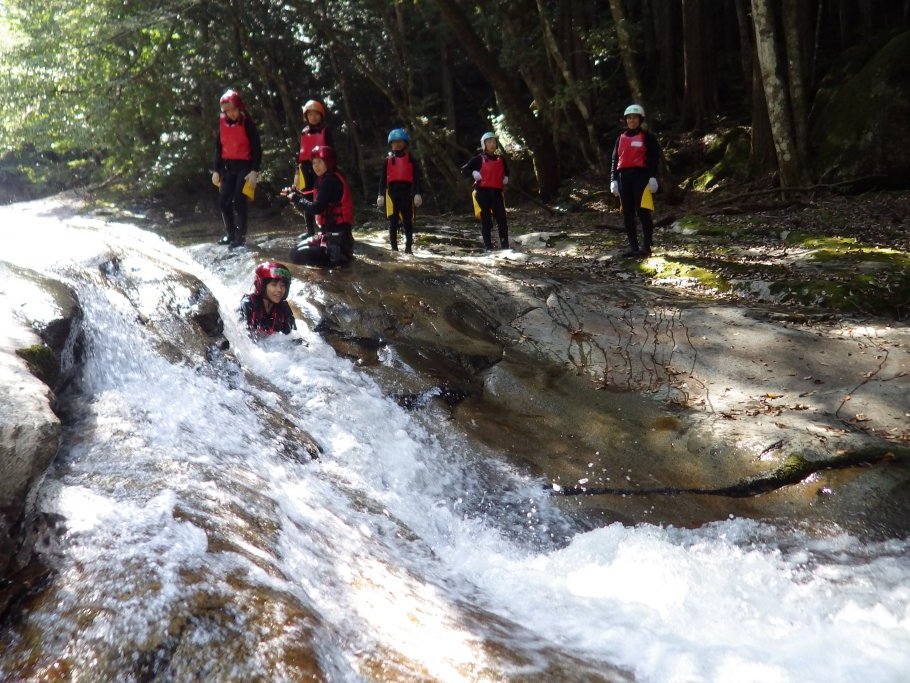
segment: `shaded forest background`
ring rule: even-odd
[[[661,184],[672,198],[688,187],[706,188],[731,178],[789,188],[824,183],[856,187],[907,187],[910,165],[895,131],[910,136],[910,0],[513,0],[505,3],[444,0],[310,2],[306,0],[46,0],[0,0],[0,79],[5,101],[0,122],[0,202],[24,199],[91,182],[116,180],[146,192],[179,188],[199,192],[207,182],[220,94],[230,86],[242,92],[264,139],[264,187],[280,188],[291,180],[301,124],[300,106],[310,98],[326,102],[342,165],[361,196],[372,197],[389,128],[407,127],[428,179],[426,191],[441,209],[450,208],[465,187],[457,168],[478,148],[481,133],[495,129],[506,147],[518,187],[547,201],[558,199],[569,178],[583,176],[604,180],[625,105],[639,101],[666,151]]]

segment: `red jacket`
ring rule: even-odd
[[[226,160],[243,160],[248,161],[252,159],[252,154],[250,141],[245,128],[244,122],[242,118],[233,123],[229,124],[226,116],[222,114],[220,118],[220,123],[221,157]]]
[[[316,191],[316,200],[314,204],[320,204],[321,185],[333,175],[339,180],[342,187],[340,201],[329,201],[324,210],[315,216],[317,224],[321,227],[332,228],[339,225],[352,225],[354,216],[353,203],[349,187],[343,174],[338,171],[327,173],[317,180]]]
[[[312,149],[316,146],[331,146],[326,138],[326,127],[324,126],[316,130],[311,130],[310,126],[306,126],[301,133],[300,142],[300,147],[298,155],[298,162],[311,161],[311,157]]]
[[[505,166],[502,158],[498,156],[489,156],[486,154],[482,154],[482,164],[480,169],[481,179],[479,182],[479,187],[485,188],[504,189]]]

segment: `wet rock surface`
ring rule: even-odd
[[[394,397],[444,417],[452,428],[465,432],[554,486],[554,493],[593,493],[566,502],[606,521],[647,521],[691,525],[735,515],[796,523],[834,521],[859,531],[905,534],[910,518],[907,390],[910,385],[910,331],[900,323],[718,301],[625,278],[622,270],[580,268],[572,238],[560,232],[516,236],[517,249],[489,254],[451,244],[470,244],[471,226],[423,225],[414,256],[394,254],[385,248],[381,227],[359,238],[357,262],[342,271],[299,270],[294,274],[318,286],[320,318],[311,322],[339,351],[377,377]],[[263,252],[279,256],[285,240],[274,235],[260,241]],[[445,400],[448,391],[456,391],[459,401]]]
[[[350,267],[332,270],[292,267],[317,315],[298,311],[298,321],[321,333],[337,351],[375,377],[394,401],[437,428],[457,430],[541,479],[541,485],[565,496],[564,504],[592,516],[593,523],[645,521],[693,526],[734,515],[781,521],[837,522],[858,531],[905,534],[909,518],[908,454],[908,327],[894,320],[852,318],[830,310],[750,304],[739,298],[708,297],[698,288],[670,286],[617,256],[610,227],[543,218],[513,230],[513,250],[484,253],[476,225],[446,216],[421,219],[413,256],[388,251],[383,222],[366,223],[357,231],[357,258]],[[162,275],[163,290],[154,297],[131,286],[129,273],[111,261],[99,276],[121,289],[178,360],[226,376],[242,372],[226,344],[212,294],[192,278]],[[248,249],[225,259],[284,258],[294,239],[296,227],[279,221],[269,229],[252,231]],[[197,244],[207,229],[190,223],[156,226],[169,240]],[[318,458],[319,445],[300,434],[302,447],[287,443],[289,458]],[[746,490],[755,495],[721,495],[717,492]],[[143,310],[143,301],[158,301],[157,308]],[[288,434],[286,426],[276,422],[276,433]],[[794,457],[806,465],[788,469]],[[794,481],[781,472],[801,474]]]

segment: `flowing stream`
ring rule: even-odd
[[[792,529],[735,518],[696,529],[612,524],[595,530],[554,505],[539,481],[521,474],[448,429],[439,415],[407,413],[298,319],[298,334],[252,343],[235,317],[234,307],[250,285],[254,257],[206,245],[181,249],[131,225],[54,213],[54,203],[34,203],[0,209],[4,235],[2,260],[64,282],[78,294],[87,351],[78,396],[56,463],[37,491],[36,507],[65,517],[65,531],[50,556],[56,572],[50,586],[1,634],[0,679],[103,681],[762,681],[907,681],[910,673],[910,540],[864,542],[837,529]],[[204,367],[174,360],[158,343],[168,324],[153,315],[163,291],[183,288],[174,272],[198,277],[216,296],[238,366],[225,357]],[[289,298],[305,314],[313,315],[318,284],[295,279]],[[323,450],[317,461],[293,451],[295,429],[309,433]]]

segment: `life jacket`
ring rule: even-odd
[[[624,132],[619,136],[617,170],[636,168],[647,168],[647,153],[645,139],[645,135],[643,131],[639,131],[637,134],[630,136]]]
[[[312,149],[316,146],[326,146],[326,129],[324,125],[317,130],[311,129],[310,125],[303,128],[300,140],[300,148],[298,158],[299,162],[311,160]]]
[[[393,153],[389,154],[386,161],[386,177],[387,183],[398,182],[403,182],[414,183],[414,165],[411,156],[409,152],[405,152],[403,155],[399,156]]]
[[[241,117],[236,122],[229,124],[226,116],[222,114],[220,118],[220,139],[222,151],[222,159],[229,160],[252,160],[251,147],[245,124],[245,119]]]
[[[272,306],[271,311],[267,313],[260,297],[256,295],[248,295],[251,304],[251,308],[247,317],[247,325],[250,330],[265,335],[269,335],[283,331],[288,328],[294,328],[293,317],[287,302],[283,301]]]
[[[335,176],[341,181],[342,187],[342,196],[340,202],[330,203],[322,214],[316,214],[316,223],[321,227],[332,227],[344,224],[351,226],[353,222],[353,203],[348,184],[343,174],[338,171],[334,171]],[[328,174],[328,173],[317,181],[317,189],[319,184]]]
[[[485,188],[503,189],[504,185],[503,181],[505,174],[505,169],[502,157],[481,154],[482,164],[480,169],[481,179],[478,186]]]

